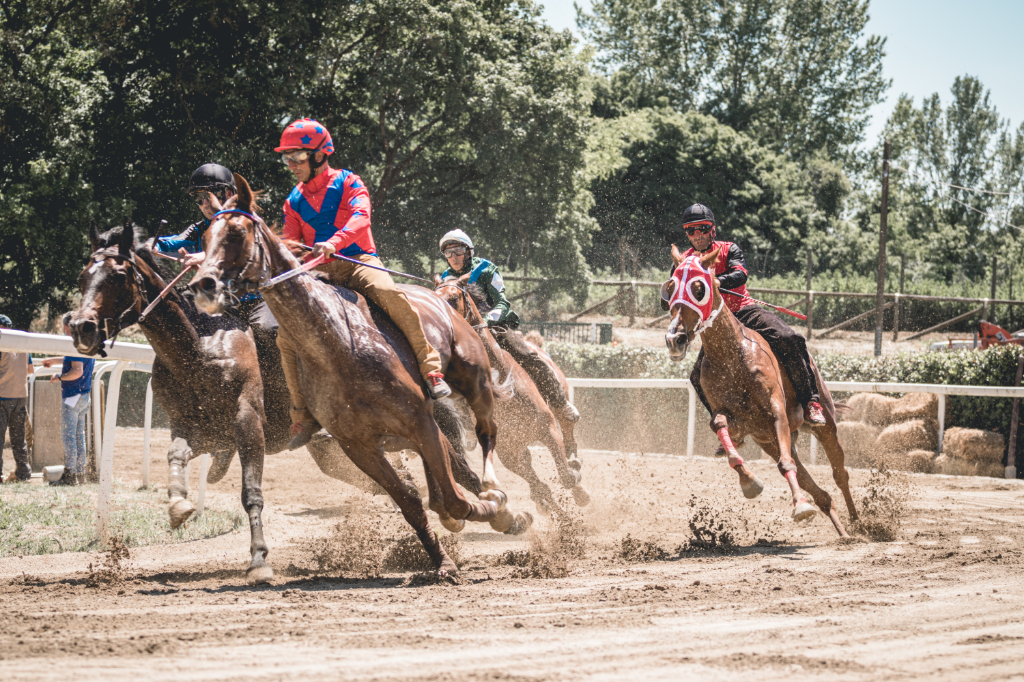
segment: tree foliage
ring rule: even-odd
[[[870,107],[880,101],[889,82],[882,75],[885,38],[865,34],[869,0],[594,0],[592,14],[579,13],[578,22],[585,35],[598,49],[598,63],[612,79],[609,86],[610,99],[647,107],[661,96],[677,111],[699,110],[791,159],[801,161],[820,153],[836,161],[862,141]]]

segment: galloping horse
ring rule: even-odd
[[[246,574],[250,585],[271,580],[273,570],[264,562],[269,551],[264,539],[261,518],[263,503],[261,485],[263,460],[267,443],[272,451],[282,450],[289,437],[288,402],[278,353],[258,352],[254,338],[241,321],[229,315],[212,317],[197,310],[193,302],[172,289],[142,322],[138,319],[149,301],[155,301],[170,278],[157,264],[149,246],[139,244],[130,223],[100,235],[94,224],[89,231],[93,254],[78,280],[83,297],[69,324],[76,347],[85,356],[101,352],[105,339],[113,339],[122,328],[138,321],[155,353],[151,380],[156,399],[170,417],[172,444],[168,453],[170,476],[168,489],[172,527],[180,526],[196,508],[187,500],[187,482],[182,472],[195,451],[216,453],[208,480],[214,483],[224,476],[236,449],[242,466],[242,503],[249,517],[251,536],[251,561]]]
[[[405,485],[382,452],[387,440],[417,451],[423,459],[430,495],[430,508],[455,520],[494,521],[505,504],[505,494],[495,488],[480,493],[481,502],[468,502],[454,482],[451,461],[457,456],[432,417],[432,403],[420,378],[412,349],[398,328],[378,310],[370,308],[363,297],[345,288],[336,288],[305,274],[271,282],[272,278],[299,268],[300,264],[264,222],[252,213],[253,194],[246,180],[237,174],[238,194],[216,215],[208,230],[207,259],[191,283],[199,304],[212,311],[223,309],[233,286],[262,289],[266,302],[280,325],[289,329],[300,357],[299,376],[312,415],[338,442],[355,464],[389,493],[414,529],[440,574],[456,573],[457,567],[445,553],[430,525],[420,500]],[[480,345],[468,324],[452,315],[447,307],[427,292],[420,310],[428,338],[448,363],[446,377],[456,390],[460,391],[477,413],[477,430],[485,455],[485,485],[496,483],[493,467],[494,428],[489,366],[481,347],[477,363],[472,364],[453,351],[467,338]]]
[[[509,354],[498,346],[480,310],[481,305],[486,306],[484,294],[477,286],[465,283],[468,275],[443,281],[435,274],[435,294],[444,300],[475,329],[486,350],[491,366],[498,374],[496,382],[504,385],[511,377],[512,395],[506,399],[496,396],[495,407],[496,420],[502,430],[502,438],[497,448],[498,457],[505,466],[528,482],[532,498],[539,508],[563,512],[556,503],[547,484],[540,480],[532,465],[532,458],[528,445],[539,441],[545,445],[551,454],[563,486],[572,492],[578,505],[584,506],[590,502],[589,495],[580,483],[580,461],[575,458],[567,460],[563,433],[571,437],[573,424],[567,420],[556,420],[529,375]],[[459,445],[453,441],[457,450]]]
[[[800,521],[816,514],[802,492],[807,489],[819,508],[827,514],[841,536],[848,537],[831,496],[816,484],[797,456],[796,433],[803,423],[803,411],[789,378],[762,337],[754,331],[743,327],[724,304],[717,281],[709,270],[719,256],[719,249],[701,257],[693,256],[685,258],[673,244],[674,275],[662,286],[662,297],[669,303],[671,318],[666,340],[671,359],[682,360],[692,339],[700,333],[705,355],[701,369],[700,384],[712,409],[711,425],[727,453],[729,465],[737,471],[742,489],[747,498],[758,497],[764,486],[748,469],[733,444],[749,436],[777,462],[779,470],[790,486],[794,508],[793,519]],[[832,467],[833,478],[842,492],[852,521],[858,518],[849,487],[849,476],[844,463],[845,455],[837,437],[835,405],[812,360],[812,367],[821,391],[821,400],[827,423],[813,428],[812,432],[824,448]]]

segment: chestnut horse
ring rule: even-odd
[[[272,313],[295,341],[300,359],[299,377],[310,411],[358,467],[388,492],[414,529],[441,576],[458,571],[433,532],[418,496],[409,490],[382,452],[388,440],[418,452],[423,459],[432,509],[455,520],[494,521],[505,504],[505,494],[494,488],[481,493],[481,502],[468,502],[453,479],[452,459],[457,456],[432,417],[433,404],[423,384],[410,345],[398,328],[380,310],[370,308],[361,295],[305,274],[271,282],[273,278],[300,268],[300,263],[260,218],[253,214],[254,195],[245,179],[235,174],[238,193],[215,218],[208,229],[207,258],[190,284],[200,305],[211,311],[222,310],[234,288],[260,288]],[[473,346],[465,347],[466,337],[480,346],[470,327],[427,291],[423,297],[410,296],[419,306],[427,337],[447,362],[446,379],[467,399],[477,416],[477,432],[485,455],[485,485],[497,483],[493,470],[494,427],[489,365],[481,347],[471,363],[454,351],[458,342],[461,352],[475,353]]]
[[[764,486],[747,468],[733,444],[749,436],[776,461],[791,490],[794,520],[808,519],[816,513],[805,497],[803,490],[808,491],[819,508],[827,514],[841,536],[848,537],[832,497],[817,485],[798,458],[796,446],[797,430],[804,424],[802,407],[798,402],[791,382],[764,339],[757,333],[742,326],[725,305],[716,278],[709,272],[719,256],[719,248],[701,257],[684,257],[673,244],[674,276],[662,286],[662,298],[669,302],[671,319],[666,338],[671,360],[682,360],[691,341],[699,332],[705,353],[701,369],[700,384],[712,409],[711,424],[728,456],[729,465],[737,471],[742,489],[747,498],[758,497]],[[831,463],[834,481],[842,492],[852,521],[858,518],[850,490],[843,449],[837,437],[835,404],[812,359],[812,368],[818,381],[826,424],[813,427],[812,432],[822,445]]]
[[[533,500],[542,511],[552,510],[562,513],[555,501],[547,484],[540,480],[532,465],[532,456],[527,446],[535,442],[542,442],[552,455],[558,474],[564,487],[572,492],[577,504],[584,506],[590,502],[589,494],[580,484],[580,462],[577,458],[567,459],[563,433],[571,439],[573,423],[566,420],[558,420],[548,407],[529,375],[508,353],[499,347],[480,309],[480,305],[486,305],[482,290],[472,284],[467,284],[468,275],[443,280],[435,274],[435,294],[444,300],[475,329],[486,350],[491,366],[497,374],[496,384],[512,383],[511,395],[506,398],[496,396],[495,406],[496,420],[502,429],[502,438],[497,448],[498,457],[508,469],[528,482]],[[543,358],[553,366],[549,358],[543,353]],[[565,376],[558,372],[563,382]]]

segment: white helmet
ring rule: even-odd
[[[460,229],[455,229],[445,234],[438,243],[443,255],[444,246],[449,243],[459,243],[467,246],[470,250],[474,249],[473,243],[467,234]]]

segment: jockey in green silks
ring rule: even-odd
[[[536,350],[527,343],[521,332],[516,331],[521,321],[506,296],[502,276],[494,263],[473,255],[473,243],[463,230],[456,229],[445,234],[440,241],[440,249],[450,267],[441,274],[441,279],[456,278],[469,274],[468,283],[479,287],[485,296],[489,309],[481,310],[499,346],[513,357],[529,375],[552,410],[571,422],[577,422],[580,417],[579,412],[569,401],[556,374]]]

